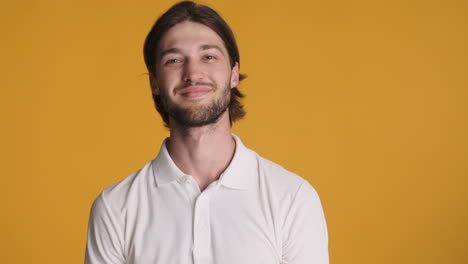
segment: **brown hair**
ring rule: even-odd
[[[197,4],[191,1],[184,1],[176,4],[163,14],[155,23],[146,38],[144,46],[144,57],[146,66],[150,74],[154,77],[156,72],[156,59],[159,42],[165,33],[172,27],[184,21],[190,21],[202,24],[208,27],[218,34],[223,41],[228,53],[231,67],[234,67],[236,62],[240,63],[240,58],[238,48],[232,31],[228,25],[217,12],[207,6]],[[231,99],[229,105],[229,115],[231,123],[244,117],[246,113],[240,101],[244,96],[237,87],[231,89]],[[157,111],[159,112],[166,126],[169,124],[169,116],[162,104],[160,96],[153,94],[153,97]],[[240,73],[239,78],[240,81],[247,77]]]

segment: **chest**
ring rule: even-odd
[[[138,203],[128,208],[125,232],[127,263],[150,263],[159,264],[202,263],[206,264],[217,263],[229,264],[234,263],[257,264],[261,263],[272,264],[280,262],[281,250],[280,219],[274,205],[266,200],[261,198],[261,194],[254,192],[208,188],[203,192],[189,191],[175,188],[169,193],[155,194],[147,199],[141,199]]]

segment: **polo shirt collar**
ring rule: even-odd
[[[159,155],[153,160],[152,165],[153,171],[157,187],[158,186],[163,185],[179,179],[184,177],[185,175],[176,165],[170,156],[168,152],[166,144],[168,138],[166,138],[161,145]]]
[[[236,148],[233,159],[222,175],[220,177],[220,181],[223,186],[234,189],[247,190],[252,186],[252,182],[257,172],[257,162],[255,153],[251,150],[244,146],[240,138],[233,134],[232,135],[236,142]]]
[[[248,190],[252,185],[252,181],[254,178],[256,171],[257,164],[255,152],[245,147],[240,139],[236,135],[232,134],[233,138],[235,139],[236,145],[234,156],[226,170],[222,173],[219,180],[222,185],[229,188],[243,190]],[[162,144],[158,156],[153,160],[152,165],[154,175],[157,186],[163,185],[187,176],[176,165],[169,155],[166,145],[167,139],[165,139]]]

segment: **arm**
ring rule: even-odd
[[[92,207],[89,221],[85,261],[86,264],[124,264],[125,260],[123,252],[124,244],[123,245],[122,227],[115,211],[112,211],[110,207],[106,204],[104,193],[102,193],[95,201]]]
[[[293,200],[285,219],[283,227],[283,249],[282,264],[329,264],[328,247],[328,236],[326,224],[322,208],[318,194],[308,182],[304,180],[302,184],[299,188]]]

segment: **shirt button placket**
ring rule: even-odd
[[[191,180],[191,176],[189,176],[187,175],[181,182],[183,185],[185,189],[185,191],[190,202],[193,204],[193,203],[196,198],[198,194],[198,190],[197,188],[193,186],[193,181]]]
[[[213,192],[213,188],[207,188],[204,192],[200,193],[195,203],[193,229],[194,233],[193,248],[193,258],[195,264],[204,264],[211,263],[212,252],[211,251],[211,239],[210,216],[210,199]]]

